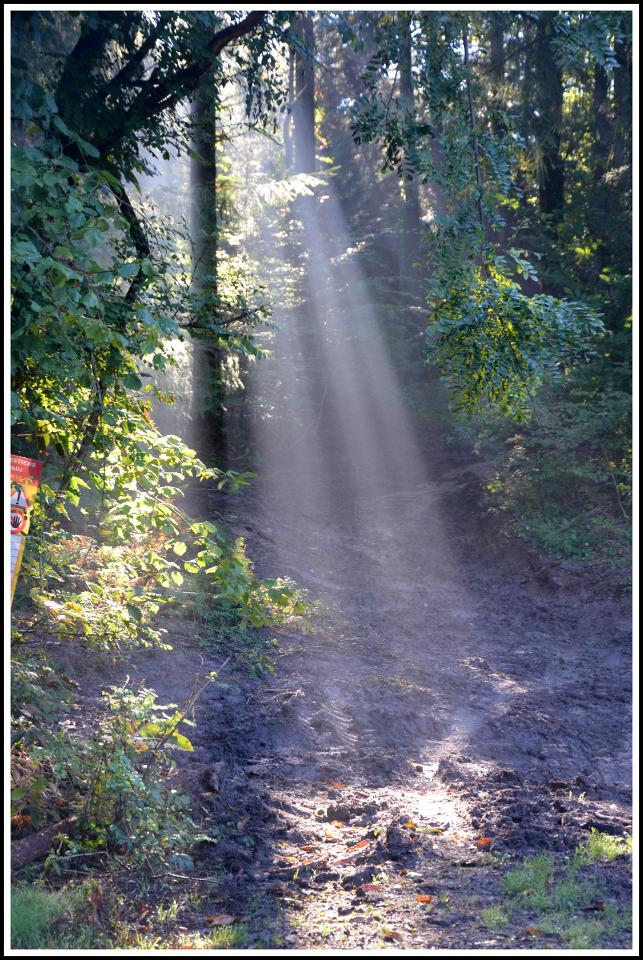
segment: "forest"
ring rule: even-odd
[[[10,6],[11,304],[11,598],[9,755],[11,928],[6,950],[328,952],[637,950],[632,898],[632,690],[633,340],[633,117],[637,8],[385,9],[29,8]]]

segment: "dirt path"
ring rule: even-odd
[[[594,579],[577,574],[534,570],[525,551],[495,536],[480,520],[480,463],[438,439],[419,441],[364,290],[311,231],[307,302],[276,317],[282,328],[272,357],[253,384],[258,481],[233,503],[236,531],[245,535],[261,576],[288,575],[325,603],[328,613],[316,634],[280,633],[275,678],[213,692],[201,715],[194,769],[199,772],[207,806],[228,826],[212,857],[223,873],[218,903],[247,920],[249,945],[302,948],[463,947],[561,945],[560,936],[540,934],[527,915],[512,914],[503,926],[482,920],[502,899],[504,871],[524,857],[548,850],[562,862],[595,828],[617,836],[629,831],[630,772],[630,613],[628,601],[601,596]],[[627,906],[627,866],[621,860],[601,868],[601,896]],[[211,494],[211,511],[222,508],[218,495]],[[609,941],[623,946],[628,933]]]

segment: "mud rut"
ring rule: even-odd
[[[480,464],[469,454],[434,437],[422,440],[413,433],[394,372],[383,368],[383,347],[370,345],[372,315],[350,296],[351,271],[313,244],[312,255],[325,263],[301,308],[282,309],[274,359],[265,361],[253,385],[258,481],[229,504],[261,576],[289,575],[325,603],[327,612],[315,634],[280,631],[275,677],[213,690],[201,707],[190,781],[199,783],[199,800],[223,826],[221,841],[204,860],[220,878],[215,907],[246,917],[253,945],[338,949],[503,946],[506,933],[492,934],[479,923],[480,911],[498,895],[502,864],[540,850],[571,852],[593,826],[616,834],[629,830],[630,734],[629,602],[600,594],[600,582],[586,574],[539,568],[523,548],[501,538],[480,519]],[[330,370],[327,359],[343,347],[352,377]],[[627,897],[622,875],[611,874],[615,898]],[[523,931],[512,930],[512,945],[534,946]],[[494,838],[490,850],[475,844],[477,838]],[[221,510],[220,497],[210,494],[212,512]],[[383,406],[374,400],[378,386],[385,391]]]

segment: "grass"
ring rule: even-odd
[[[579,846],[575,854],[573,863],[577,866],[581,866],[593,863],[599,863],[610,862],[622,856],[631,855],[633,846],[632,837],[621,837],[599,832],[593,828],[585,845]]]
[[[500,906],[494,905],[484,910],[481,915],[482,922],[489,930],[496,931],[502,929],[509,921],[508,916]]]
[[[583,874],[583,868],[594,864],[607,863],[632,852],[632,840],[601,833],[594,830],[587,841],[578,847],[572,859],[561,871],[550,854],[544,853],[524,861],[520,866],[506,874],[504,880],[504,891],[508,899],[507,906],[516,922],[536,928],[542,934],[555,937],[572,949],[589,949],[600,946],[616,935],[631,930],[631,913],[612,904],[605,903],[595,911],[582,912],[604,896],[596,883]],[[499,923],[502,910],[498,907],[491,907],[483,916],[487,926],[494,930],[493,922]],[[529,916],[526,924],[524,916],[526,911]]]
[[[214,949],[231,949],[235,947],[242,947],[246,942],[248,938],[248,929],[245,924],[240,923],[232,926],[224,927],[215,927],[212,932],[209,946]]]
[[[59,890],[48,890],[34,886],[13,888],[11,894],[11,943],[13,949],[88,949],[105,945],[97,943],[97,935],[86,919],[89,908],[87,902],[88,890],[81,886],[69,885]]]
[[[505,892],[510,896],[522,895],[530,898],[534,906],[546,904],[546,889],[555,864],[550,854],[541,854],[536,857],[525,861],[522,866],[507,873],[504,882]]]

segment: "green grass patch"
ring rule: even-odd
[[[496,931],[501,929],[509,923],[509,918],[503,909],[499,905],[494,905],[484,910],[481,915],[482,922],[489,930]]]
[[[595,880],[584,875],[583,868],[598,863],[607,863],[631,852],[632,846],[631,838],[614,837],[594,830],[587,841],[578,847],[571,861],[561,869],[550,854],[544,853],[526,860],[518,867],[508,872],[504,879],[504,891],[508,899],[506,905],[513,920],[526,926],[535,927],[545,935],[555,937],[572,949],[591,949],[608,943],[618,934],[631,930],[631,913],[615,904],[604,901],[605,895]],[[500,907],[491,907],[487,912],[492,925],[503,911]],[[601,905],[595,910],[585,910],[600,901]],[[487,923],[490,929],[499,929]]]
[[[586,843],[578,847],[572,863],[576,866],[582,866],[588,864],[610,862],[622,856],[631,855],[633,844],[632,837],[621,837],[599,832],[593,828]]]
[[[232,926],[224,927],[215,927],[212,932],[210,940],[210,947],[214,949],[231,949],[236,947],[241,948],[246,943],[248,936],[248,927],[244,924],[240,923]]]
[[[11,944],[13,949],[72,949],[95,948],[105,945],[97,943],[96,933],[83,916],[88,914],[87,893],[86,888],[69,885],[59,890],[48,890],[34,886],[13,888],[11,892]]]

